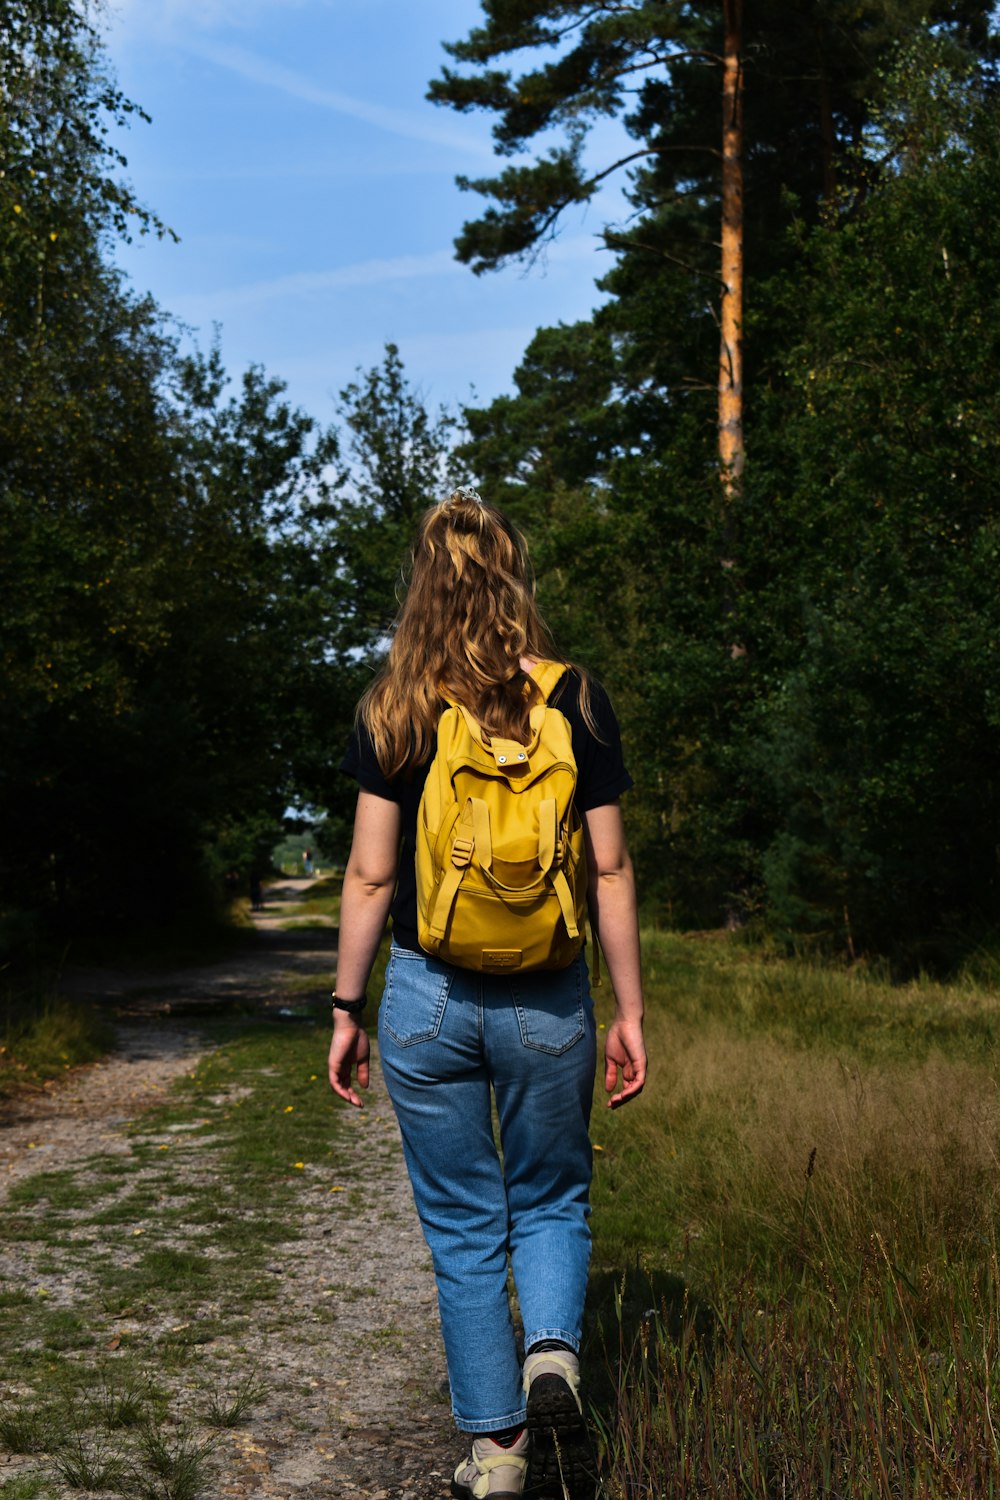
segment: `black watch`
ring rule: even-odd
[[[367,996],[363,994],[360,999],[349,1000],[341,998],[334,992],[332,999],[332,1006],[334,1010],[341,1010],[352,1015],[361,1015],[367,1003]]]

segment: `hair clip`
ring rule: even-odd
[[[477,504],[482,506],[484,503],[480,494],[474,487],[465,485],[456,488],[449,497],[449,501],[463,500]]]

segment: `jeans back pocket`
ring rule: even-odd
[[[511,988],[523,1046],[553,1055],[560,1055],[581,1040],[586,1030],[585,1005],[589,1004],[589,989],[584,986],[585,967],[582,956],[565,969],[528,972],[511,978]]]
[[[408,1046],[434,1039],[440,1030],[453,974],[447,966],[410,950],[393,949],[387,966],[381,1012],[381,1024],[399,1046]]]

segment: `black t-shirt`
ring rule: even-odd
[[[571,728],[573,750],[577,765],[575,804],[581,812],[613,802],[634,784],[624,764],[619,726],[607,694],[598,682],[591,680],[590,707],[598,733],[594,735],[584,719],[580,705],[580,676],[571,668],[552,692],[548,702],[564,714]],[[394,941],[400,946],[421,952],[417,936],[415,849],[418,809],[430,761],[389,781],[380,770],[369,733],[363,724],[357,725],[339,769],[352,776],[363,790],[398,803],[402,816],[402,836],[397,885],[391,909]]]

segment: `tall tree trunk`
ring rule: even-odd
[[[718,401],[719,454],[720,472],[727,502],[738,497],[744,466],[742,358],[743,288],[743,87],[741,59],[743,0],[723,0],[724,36],[722,97],[723,109],[722,154],[721,257],[722,298]]]
[[[737,519],[736,507],[741,491],[745,459],[743,413],[742,342],[744,266],[743,249],[743,149],[742,0],[723,0],[724,35],[722,97],[721,305],[718,395],[718,449],[724,508],[722,568],[729,574],[735,565]],[[725,590],[725,611],[731,617],[735,604],[731,576]],[[746,647],[736,638],[730,642],[730,656],[735,660],[746,656]],[[734,908],[727,914],[726,927],[739,925]]]

